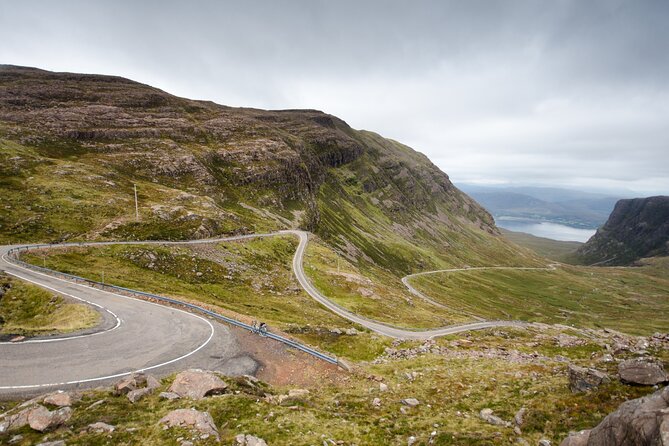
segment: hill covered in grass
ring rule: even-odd
[[[297,227],[313,231],[351,260],[398,272],[460,264],[519,263],[532,258],[501,238],[489,213],[452,185],[448,177],[421,154],[404,145],[367,131],[352,130],[343,120],[316,110],[270,111],[228,107],[208,102],[179,98],[152,87],[118,77],[52,72],[8,65],[0,66],[0,207],[0,243],[100,239],[187,239]],[[135,217],[133,186],[138,190],[139,218]]]

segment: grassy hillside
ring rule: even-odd
[[[645,335],[669,331],[669,321],[665,316],[669,308],[669,282],[666,269],[662,278],[640,273],[638,269],[588,268],[562,265],[553,271],[503,270],[484,270],[443,273],[421,276],[412,279],[412,284],[429,296],[453,308],[475,313],[489,319],[515,319],[572,325],[579,327],[610,328],[633,334]]]
[[[4,65],[0,69],[0,215],[0,243],[101,239],[180,239],[301,227],[315,232],[353,262],[371,264],[400,274],[435,266],[526,261],[517,257],[517,249],[500,237],[489,214],[451,184],[447,176],[422,155],[405,146],[372,133],[351,129],[344,121],[316,110],[274,111],[231,108],[207,102],[178,98],[151,87],[116,77],[56,73]],[[139,219],[135,218],[133,184],[138,187]]]

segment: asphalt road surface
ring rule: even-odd
[[[0,268],[14,276],[75,299],[80,299],[97,306],[104,320],[96,330],[58,338],[38,338],[18,343],[6,342],[0,343],[0,395],[9,396],[44,392],[51,388],[68,388],[91,387],[109,383],[137,370],[144,370],[161,375],[191,367],[219,370],[229,374],[254,373],[258,366],[254,358],[241,352],[231,331],[224,325],[184,311],[72,283],[8,263],[4,255],[10,247],[1,247],[0,252]]]

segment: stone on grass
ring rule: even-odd
[[[40,443],[34,446],[66,446],[66,444],[64,440],[55,440],[57,441],[52,441]]]
[[[210,395],[223,393],[228,385],[213,372],[196,369],[190,369],[178,374],[169,389],[169,391],[177,394],[181,397],[185,397],[198,400]]]
[[[411,407],[415,407],[419,405],[421,403],[415,398],[407,398],[402,400],[401,399],[401,403],[407,406]]]
[[[480,411],[479,415],[482,420],[492,425],[510,427],[512,423],[505,421],[498,417],[493,414],[493,410],[489,408],[485,408]]]
[[[46,432],[54,429],[60,426],[69,420],[72,414],[72,409],[69,407],[65,407],[54,411],[50,411],[45,407],[41,405],[37,405],[29,410],[28,415],[28,424],[33,429],[40,432]]]
[[[88,425],[87,429],[89,432],[100,433],[110,433],[115,431],[116,427],[103,422],[97,422]]]
[[[523,423],[524,425],[525,416],[527,409],[524,407],[520,408],[514,417],[514,422],[517,427],[522,427]]]
[[[668,381],[669,378],[661,363],[651,359],[638,358],[624,361],[620,363],[618,369],[621,380],[626,383],[640,385],[656,385]]]
[[[384,383],[379,383],[379,390],[382,392],[386,392],[388,389],[388,385]]]
[[[252,435],[244,434],[240,434],[235,437],[235,446],[267,446],[267,443],[262,439],[258,437]]]
[[[137,389],[139,387],[138,383],[134,374],[124,377],[118,381],[114,385],[114,393],[117,395],[123,395],[127,394],[132,391]]]
[[[575,393],[584,392],[595,389],[599,386],[610,382],[610,379],[606,373],[590,368],[585,368],[570,364],[568,368],[569,382],[569,386],[572,392]]]
[[[130,391],[127,395],[128,400],[132,403],[136,403],[137,402],[145,396],[153,392],[154,388],[145,387],[141,388]]]
[[[197,431],[206,436],[214,436],[218,441],[219,437],[218,430],[211,416],[208,412],[203,412],[192,409],[178,409],[168,413],[168,414],[159,421],[159,423],[164,424],[166,429],[173,427],[180,427]]]
[[[74,401],[76,400],[73,394],[60,390],[49,394],[44,397],[43,402],[45,404],[49,404],[55,406],[62,407],[71,406]]]

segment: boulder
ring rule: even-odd
[[[639,358],[622,361],[618,369],[621,380],[626,383],[641,385],[654,385],[669,381],[669,378],[661,363],[651,359]]]
[[[168,413],[168,414],[159,421],[159,423],[164,424],[165,428],[180,427],[197,431],[206,436],[214,436],[218,441],[219,437],[218,430],[211,416],[208,412],[203,412],[192,409],[178,409]]]
[[[175,393],[181,397],[187,397],[193,399],[198,400],[210,395],[223,393],[228,385],[213,372],[196,369],[191,369],[178,374],[170,387],[169,392]]]
[[[503,420],[499,417],[494,415],[492,409],[486,408],[480,411],[479,417],[484,421],[490,424],[500,426],[510,427],[511,423]]]
[[[54,411],[50,411],[45,407],[41,405],[37,405],[30,409],[29,408],[28,417],[28,423],[32,429],[42,432],[46,432],[54,429],[60,426],[69,420],[72,414],[72,409],[69,407],[64,407]]]
[[[76,400],[72,393],[59,390],[55,392],[49,394],[44,397],[43,402],[45,404],[49,404],[55,406],[62,407],[71,406]]]
[[[569,436],[562,442],[560,446],[638,446],[653,445],[660,446],[669,445],[669,387],[665,387],[649,396],[636,399],[625,402],[614,412],[610,414],[597,426],[589,431],[583,431]]]
[[[235,446],[267,446],[267,443],[262,439],[258,437],[251,435],[240,434],[235,437]]]
[[[100,433],[110,433],[115,431],[115,426],[110,425],[103,422],[97,422],[88,425],[87,429],[89,432]]]
[[[388,385],[384,383],[379,383],[379,390],[382,392],[386,392],[388,389]]]
[[[606,373],[590,368],[585,368],[570,364],[568,368],[569,382],[569,386],[572,392],[575,393],[584,392],[595,389],[601,385],[610,382],[610,378]]]
[[[40,443],[35,446],[66,446],[66,444],[64,440],[55,440],[57,441],[52,441]]]

